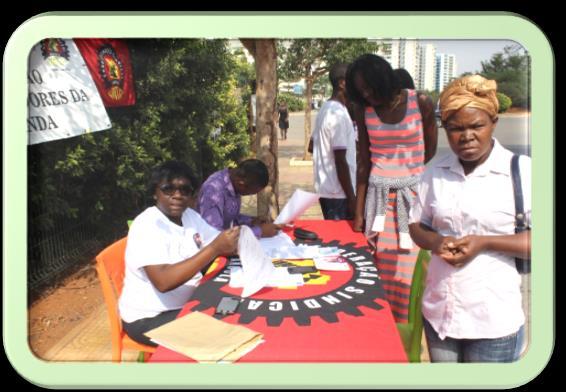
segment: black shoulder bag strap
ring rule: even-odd
[[[529,229],[526,223],[526,218],[524,210],[524,205],[522,187],[519,166],[519,155],[514,154],[511,160],[511,171],[515,203],[515,233],[519,233]],[[530,260],[527,260],[519,258],[515,258],[516,267],[518,272],[522,274],[530,273]]]

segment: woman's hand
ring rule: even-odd
[[[354,218],[353,225],[353,231],[358,232],[362,232],[364,229],[364,219],[362,214],[360,214],[356,213]]]
[[[444,259],[447,258],[452,259],[456,250],[455,246],[456,238],[451,236],[443,236],[439,235],[435,241],[431,250],[433,253],[437,254]]]
[[[453,266],[458,268],[463,266],[476,257],[479,253],[485,249],[485,242],[482,236],[471,235],[457,239],[451,236],[445,237],[440,237],[440,239],[435,246],[433,252],[437,254],[445,261]]]
[[[237,253],[237,249],[240,231],[240,227],[238,226],[226,230],[220,233],[210,244],[218,255],[232,255]]]
[[[356,199],[354,196],[353,198],[349,198],[347,201],[347,214],[350,219],[354,219],[352,218],[355,217],[356,207]]]
[[[456,250],[454,261],[454,266],[460,267],[472,260],[482,251],[485,249],[485,241],[483,236],[469,235],[457,240],[454,245]]]

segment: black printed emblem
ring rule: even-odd
[[[260,299],[252,297],[243,299],[237,311],[240,316],[238,323],[247,324],[252,322],[258,317],[265,317],[268,325],[279,326],[285,318],[293,318],[298,326],[307,326],[311,324],[311,317],[317,316],[329,323],[336,323],[341,312],[353,316],[363,316],[363,307],[379,310],[383,308],[376,300],[385,298],[373,256],[363,247],[359,248],[353,243],[341,244],[337,241],[323,243],[319,241],[322,246],[336,246],[343,250],[342,256],[351,267],[349,272],[340,272],[342,279],[332,279],[323,271],[303,275],[306,284],[315,285],[310,287],[310,294],[303,296],[298,294],[305,291],[276,289],[277,297],[266,299]],[[234,289],[229,287],[231,263],[238,265],[240,260],[236,259],[227,264],[220,272],[196,290],[191,300],[199,301],[190,310],[195,311],[203,311],[215,307],[224,296],[229,295],[234,296]]]

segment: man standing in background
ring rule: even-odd
[[[347,109],[346,82],[345,78],[348,64],[338,63],[330,68],[329,77],[333,89],[331,98],[323,104],[317,116],[309,150],[313,153],[314,186],[316,191],[320,196],[319,200],[324,218],[328,220],[337,220],[352,219],[355,208],[356,152],[356,141],[355,132],[352,121]]]

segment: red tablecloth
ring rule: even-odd
[[[389,305],[383,298],[383,293],[372,256],[367,251],[365,237],[360,233],[353,232],[350,221],[297,221],[294,226],[316,232],[321,239],[324,246],[337,246],[346,250],[343,254],[350,264],[350,271],[327,272],[322,271],[308,276],[304,286],[289,289],[281,288],[264,288],[240,304],[237,314],[224,317],[224,321],[242,325],[264,334],[265,342],[241,358],[239,362],[406,362],[407,360]],[[212,273],[208,273],[192,298],[183,309],[180,316],[194,310],[212,315],[217,304],[223,296],[232,295],[238,296],[242,289],[229,288],[229,273],[224,269],[226,261],[220,261]],[[160,346],[151,357],[150,362],[193,361],[190,358]]]

